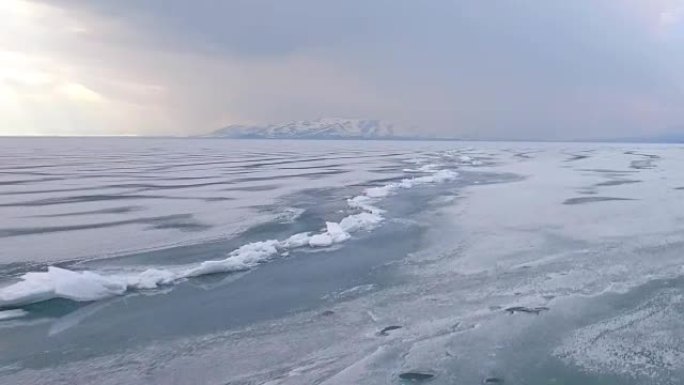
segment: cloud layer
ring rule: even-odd
[[[5,0],[0,6],[0,18],[11,21],[0,27],[0,134],[199,134],[231,123],[254,123],[333,116],[388,119],[423,133],[473,138],[550,139],[638,136],[670,129],[684,124],[684,24],[684,0],[470,1],[349,0],[345,1],[297,0],[243,0],[217,1],[151,0],[147,1]]]

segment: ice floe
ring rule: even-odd
[[[21,281],[0,290],[0,307],[22,305],[57,298],[62,298],[80,302],[87,301],[92,301],[123,294],[127,289],[127,285],[121,280],[114,277],[108,277],[88,271],[78,272],[51,266],[44,272],[29,272],[21,277]]]

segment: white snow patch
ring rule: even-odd
[[[395,187],[393,184],[389,184],[384,186],[379,187],[375,187],[369,188],[364,191],[364,193],[367,197],[374,198],[380,198],[388,196],[390,193]]]
[[[408,189],[420,185],[436,183],[441,183],[455,179],[459,174],[450,170],[439,170],[430,175],[412,178],[403,179],[399,182],[390,183],[386,185],[378,187],[374,187],[366,189],[363,196],[376,199],[379,198],[383,198],[390,195],[398,189]],[[358,197],[352,198],[357,199]]]
[[[88,271],[76,272],[56,267],[50,266],[46,272],[30,272],[21,276],[21,281],[0,290],[0,307],[22,305],[30,303],[43,301],[55,298],[63,298],[81,302],[97,300],[122,294],[126,291],[126,284],[114,278],[110,278]]]
[[[302,247],[308,245],[311,238],[310,232],[304,232],[302,233],[298,233],[291,236],[285,240],[280,242],[280,247],[286,249],[290,249]]]
[[[309,245],[312,247],[327,247],[332,245],[333,243],[332,237],[326,233],[322,233],[324,234],[317,234],[311,237],[309,241]]]
[[[249,269],[266,260],[278,254],[278,248],[279,242],[276,240],[268,240],[266,241],[250,243],[242,246],[229,254],[228,258],[223,260],[202,262],[199,266],[191,268],[184,273],[181,277],[195,277],[203,275],[221,273],[240,271]]]
[[[177,275],[170,271],[157,269],[148,269],[139,274],[128,277],[127,282],[127,286],[131,288],[142,289],[155,289],[163,285],[167,285],[172,283],[177,279]]]
[[[349,199],[347,202],[351,209],[359,209],[367,212],[376,214],[381,215],[384,211],[372,205],[376,200],[366,195],[360,195]]]
[[[340,221],[339,225],[343,231],[351,233],[361,230],[369,230],[373,228],[381,222],[382,222],[383,218],[381,215],[375,213],[367,212],[362,212],[362,213],[351,215],[344,218]]]
[[[0,311],[0,321],[2,320],[6,320],[23,317],[29,314],[28,313],[28,312],[24,310],[20,309],[11,309],[13,310],[8,310]]]
[[[344,242],[350,238],[350,236],[338,223],[332,222],[326,222],[326,232],[312,236],[309,241],[309,245],[312,247],[324,247],[331,246],[332,244]]]

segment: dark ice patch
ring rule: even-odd
[[[148,222],[152,229],[173,229],[183,231],[188,231],[192,232],[199,231],[203,231],[212,227],[211,225],[197,221],[192,214],[180,214],[178,215],[170,215],[165,218]]]
[[[639,180],[608,180],[610,181],[601,182],[594,185],[597,186],[615,186],[619,185],[628,184],[640,183],[643,181]]]
[[[585,159],[590,157],[589,155],[573,154],[566,154],[571,156],[564,161],[569,162],[571,162],[580,160]]]
[[[609,197],[594,196],[592,197],[579,197],[567,199],[562,204],[568,205],[572,205],[589,203],[607,201],[627,201],[636,200],[631,198]]]
[[[591,172],[600,173],[605,174],[609,174],[620,175],[636,173],[639,171],[628,170],[624,170],[604,169],[581,169],[578,171]]]
[[[654,166],[652,161],[649,157],[649,159],[639,160],[635,160],[630,162],[630,167],[632,168],[641,170],[642,169],[649,169],[654,168]]]
[[[597,194],[597,192],[596,190],[587,188],[588,189],[583,189],[577,190],[577,193],[585,195],[593,195]]]
[[[546,311],[551,310],[547,307],[542,306],[538,307],[531,307],[517,306],[513,307],[509,307],[504,310],[510,314],[520,313],[533,314],[537,315],[544,311]]]
[[[650,169],[655,167],[654,163],[653,165],[654,160],[661,158],[657,155],[644,153],[640,153],[633,151],[628,151],[624,153],[626,154],[640,156],[645,157],[645,159],[636,160],[630,161],[630,167],[638,170],[645,169]]]
[[[8,180],[0,181],[0,185],[8,185],[6,186],[15,185],[21,185],[37,183],[42,182],[52,181],[56,181],[65,179],[66,178],[58,177],[45,177],[43,178],[26,179],[18,180]]]
[[[6,203],[0,204],[0,207],[33,207],[57,205],[90,202],[110,201],[129,200],[140,200],[144,199],[149,200],[159,199],[170,200],[197,200],[210,202],[215,201],[231,200],[234,198],[224,197],[208,197],[210,198],[200,197],[152,195],[122,194],[95,194],[88,195],[53,198],[49,198],[38,200],[20,202]]]
[[[110,208],[104,209],[83,211],[73,212],[54,214],[34,215],[33,217],[43,217],[47,218],[52,217],[78,216],[84,215],[103,214],[122,214],[140,210],[143,208],[140,206],[124,206],[120,207]]]
[[[399,378],[407,382],[412,383],[416,383],[428,381],[434,378],[434,374],[423,372],[413,371],[408,372],[404,372],[399,374]]]
[[[193,214],[178,214],[155,217],[140,218],[116,221],[85,224],[80,224],[60,226],[50,226],[23,228],[10,228],[0,229],[0,238],[37,234],[41,234],[71,231],[77,231],[106,228],[128,225],[146,225],[153,229],[175,229],[187,231],[200,231],[212,227],[195,220]]]
[[[188,198],[191,199],[199,199],[206,202],[218,202],[225,201],[234,200],[234,198],[226,197],[209,197],[205,198]],[[175,199],[177,198],[173,198],[171,199]]]
[[[194,188],[230,184],[230,181],[213,181],[209,182],[184,184],[162,184],[140,183],[124,183],[104,185],[98,187],[105,189],[136,189],[139,191],[170,190]]]
[[[282,186],[278,184],[269,184],[267,185],[249,186],[239,187],[235,187],[223,189],[222,191],[243,191],[250,192],[267,191],[274,190]]]
[[[651,159],[659,159],[660,157],[660,156],[653,154],[641,153],[634,151],[626,151],[625,154],[642,156]]]
[[[255,177],[246,177],[233,180],[232,181],[233,184],[246,183],[250,182],[273,181],[284,181],[282,180],[301,178],[315,179],[321,176],[328,175],[332,175],[344,173],[349,172],[346,170],[341,170],[333,169],[335,170],[322,171],[306,173],[289,174],[281,175],[274,175]]]
[[[512,156],[525,159],[529,159],[534,158],[528,154],[530,154],[536,153],[534,152],[519,152],[521,153],[516,153]]]
[[[286,170],[301,170],[324,169],[330,169],[335,168],[344,167],[347,165],[340,163],[331,163],[333,164],[315,165],[298,166],[284,167],[278,167],[275,169]]]
[[[384,328],[380,331],[377,334],[377,335],[382,336],[387,336],[390,334],[387,332],[394,330],[402,328],[402,326],[395,325],[391,325]]]

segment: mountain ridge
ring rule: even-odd
[[[216,130],[207,136],[214,137],[221,137],[239,139],[371,139],[414,139],[410,136],[400,135],[395,132],[398,128],[395,124],[375,119],[354,119],[332,118],[322,118],[314,120],[301,120],[265,125],[232,125]]]

